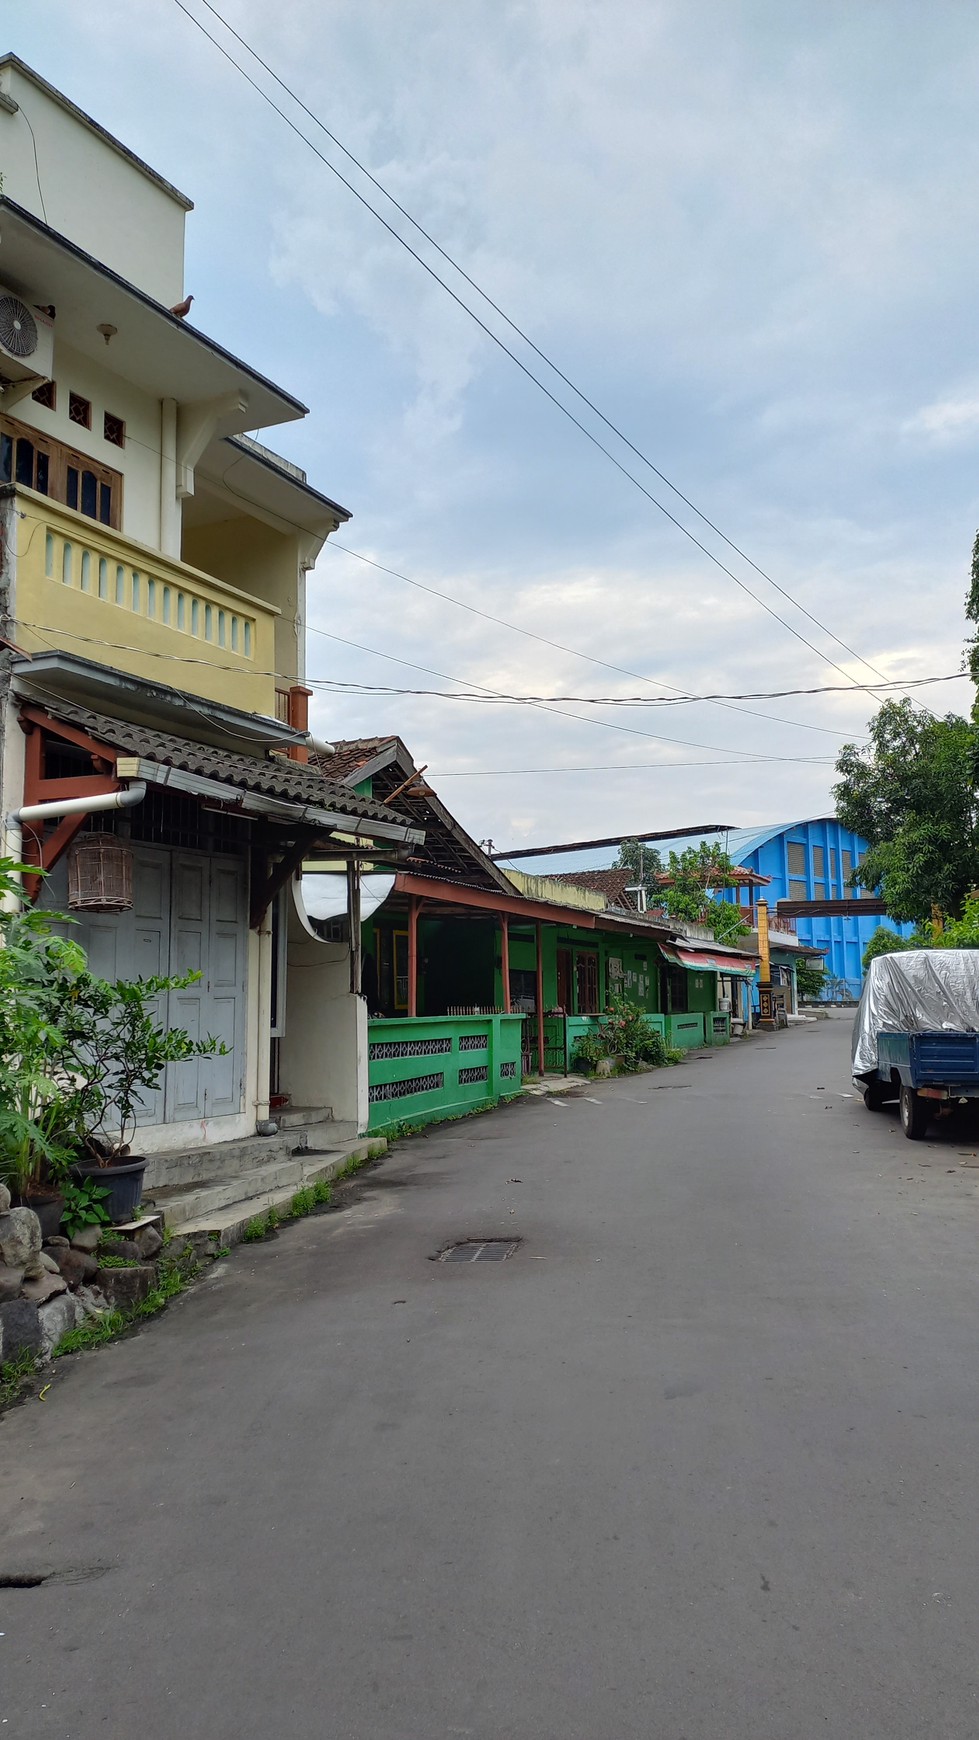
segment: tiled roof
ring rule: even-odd
[[[350,788],[324,776],[319,767],[301,765],[282,756],[256,757],[160,732],[143,725],[103,715],[81,705],[61,700],[45,702],[46,713],[74,724],[99,741],[136,756],[277,799],[335,809],[346,815],[403,825],[403,818],[375,800],[355,795]]]
[[[324,756],[312,752],[311,763],[316,765],[324,777],[338,782],[356,784],[358,770],[370,762],[383,750],[397,743],[397,738],[393,735],[386,737],[374,737],[352,740],[335,741],[336,755]]]
[[[592,890],[604,895],[609,905],[635,911],[635,900],[625,892],[634,881],[633,872],[625,868],[606,868],[602,869],[555,873],[551,874],[549,879]]]

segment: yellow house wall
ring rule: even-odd
[[[0,154],[6,195],[169,308],[183,297],[185,205],[146,173],[104,135],[15,68],[0,69],[0,87],[21,106],[16,114],[0,109]],[[45,192],[42,209],[38,181]],[[36,167],[31,129],[37,146]]]
[[[299,567],[299,540],[295,534],[283,534],[253,518],[239,517],[185,529],[183,539],[184,560],[275,606],[280,613],[275,626],[275,667],[281,686],[298,681],[302,667],[300,641],[305,576]]]
[[[153,683],[164,683],[243,710],[275,716],[275,612],[268,605],[184,564],[174,562],[32,492],[18,489],[15,499],[16,534],[11,608],[16,642],[28,651],[66,650]],[[232,618],[238,619],[238,650],[232,645]],[[219,612],[224,614],[225,645],[219,644]],[[250,651],[244,652],[246,621],[250,626]],[[178,626],[182,596],[184,628]],[[207,639],[208,606],[212,633]]]

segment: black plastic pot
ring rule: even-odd
[[[64,1209],[64,1197],[57,1193],[46,1192],[35,1194],[20,1194],[16,1199],[17,1206],[29,1208],[37,1217],[40,1223],[42,1239],[46,1240],[58,1234]]]
[[[145,1156],[135,1159],[128,1157],[122,1161],[101,1166],[93,1162],[77,1164],[71,1169],[78,1180],[91,1178],[110,1192],[104,1205],[114,1225],[132,1220],[141,1200],[144,1175],[147,1162]]]

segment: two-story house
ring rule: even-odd
[[[383,805],[308,767],[304,634],[306,576],[324,542],[349,514],[246,432],[304,417],[301,401],[197,329],[184,306],[184,228],[191,201],[14,55],[0,59],[0,540],[3,853],[47,872],[24,879],[26,896],[72,913],[94,969],[112,977],[197,971],[201,976],[160,1011],[174,1023],[225,1042],[223,1055],[174,1068],[146,1113],[139,1145],[154,1155],[251,1135],[267,1116],[290,1045],[287,933],[293,871],[321,851],[352,863],[373,842],[392,852],[422,836]],[[356,1121],[360,1114],[348,1059],[366,1044],[366,1016],[341,963],[323,958],[321,992],[336,1007],[331,1039],[315,1070],[317,1106]]]

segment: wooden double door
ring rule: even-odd
[[[228,1048],[224,1054],[167,1066],[160,1090],[146,1096],[140,1124],[193,1121],[235,1114],[242,1110],[245,1074],[247,967],[246,865],[242,858],[137,846],[134,850],[134,906],[128,913],[84,916],[72,933],[87,951],[92,971],[109,979],[200,974],[200,978],[186,988],[159,996],[155,1012],[161,1023],[186,1029],[194,1039],[214,1036]]]

